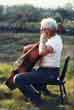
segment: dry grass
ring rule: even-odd
[[[27,103],[25,102],[23,94],[17,89],[13,91],[10,91],[4,83],[4,81],[7,79],[5,79],[1,81],[1,78],[7,78],[9,75],[10,70],[12,70],[12,65],[8,64],[0,64],[0,107],[2,108],[6,108],[10,110],[40,110],[38,107],[34,106],[31,102]],[[57,96],[54,97],[44,96],[42,94],[42,98],[49,104],[46,105],[48,106],[41,109],[42,110],[49,110],[50,107],[52,110],[56,109],[54,110],[62,110],[62,108],[60,104],[60,100],[59,102],[57,102],[57,98],[59,95],[59,88],[56,86],[48,86],[49,91],[50,91]],[[66,79],[66,85],[65,85],[67,90],[68,98],[69,102],[71,103],[67,104],[66,104],[62,107],[65,109],[66,107],[66,110],[74,110],[74,77],[70,77],[72,78]]]

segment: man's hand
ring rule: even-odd
[[[44,56],[48,54],[49,53],[53,53],[54,51],[54,50],[51,46],[47,48],[46,43],[46,41],[49,39],[45,36],[47,35],[43,32],[40,37],[39,52],[39,54],[42,56]]]
[[[44,44],[47,40],[48,39],[45,32],[42,32],[40,38],[40,42]]]
[[[42,33],[41,34],[40,38],[39,51],[40,56],[42,53],[44,53],[44,52],[46,48],[45,44],[47,40],[46,35],[44,32]]]

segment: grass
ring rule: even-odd
[[[59,102],[57,101],[57,97],[53,97],[43,96],[42,94],[42,98],[46,101],[48,102],[47,107],[45,107],[42,109],[40,109],[35,106],[31,103],[27,103],[25,102],[23,94],[17,89],[13,91],[10,91],[4,83],[6,79],[10,76],[11,72],[13,69],[14,68],[12,64],[11,64],[11,60],[14,61],[16,60],[16,57],[20,55],[21,51],[17,50],[20,48],[22,48],[26,41],[38,41],[39,37],[39,33],[34,34],[30,33],[24,33],[12,34],[12,32],[9,36],[9,32],[8,34],[0,34],[1,38],[0,36],[0,45],[1,43],[0,50],[0,61],[2,61],[2,63],[0,65],[0,108],[5,108],[7,110],[50,110],[48,109],[53,110],[74,110],[74,37],[70,38],[72,37],[66,38],[67,37],[62,38],[64,39],[64,50],[62,59],[61,68],[62,71],[64,60],[65,59],[64,56],[70,55],[71,57],[70,61],[68,67],[69,65],[66,77],[66,86],[68,97],[70,103],[69,104],[61,105],[59,100]],[[48,88],[52,93],[57,95],[58,97],[59,95],[59,88],[56,86],[48,86]],[[7,60],[7,63],[5,63],[6,62]],[[10,62],[8,62],[9,60]],[[3,62],[4,60],[4,63]]]
[[[0,108],[5,108],[9,110],[40,110],[38,107],[35,106],[31,103],[26,103],[24,99],[23,94],[17,89],[13,91],[10,91],[4,83],[4,82],[6,79],[10,74],[10,72],[13,68],[14,67],[10,64],[0,64],[0,104]],[[54,94],[56,94],[56,97],[54,97],[42,96],[43,99],[47,102],[48,102],[48,104],[45,108],[41,109],[42,110],[49,110],[50,106],[52,110],[57,110],[55,109],[62,110],[64,109],[69,110],[74,110],[74,77],[67,78],[70,76],[71,76],[72,73],[70,72],[72,70],[71,68],[69,72],[69,70],[68,70],[67,74],[71,74],[68,76],[67,77],[66,82],[66,86],[68,97],[70,103],[69,104],[65,104],[64,106],[59,103],[61,102],[57,102],[57,96],[59,96],[59,88],[56,86],[49,86],[48,84],[48,89]],[[74,66],[72,61],[69,65],[69,66],[73,65]],[[4,81],[2,78],[5,78]],[[72,71],[73,73],[74,71]],[[2,82],[1,80],[2,79]]]

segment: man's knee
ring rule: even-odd
[[[13,83],[17,86],[18,85],[20,85],[21,79],[20,80],[20,75],[18,74],[16,75],[15,75],[13,79]]]
[[[21,74],[18,74],[14,76],[13,81],[16,86],[20,86],[21,87],[22,86],[31,84],[31,80],[30,80],[29,76]]]

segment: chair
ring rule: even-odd
[[[67,56],[65,60],[64,66],[60,76],[58,77],[56,81],[52,81],[52,82],[49,81],[42,89],[42,91],[46,92],[47,94],[48,90],[46,87],[46,85],[58,85],[60,89],[60,94],[61,102],[63,103],[65,95],[66,97],[67,95],[67,94],[65,86],[65,81],[66,83],[65,78],[67,70],[70,57],[71,56]]]
[[[63,99],[66,95],[67,97],[67,94],[65,86],[65,81],[66,83],[65,78],[68,66],[69,60],[70,60],[70,56],[67,56],[65,60],[64,66],[60,77],[58,81],[58,84],[60,88],[60,92],[62,101],[63,101]]]

